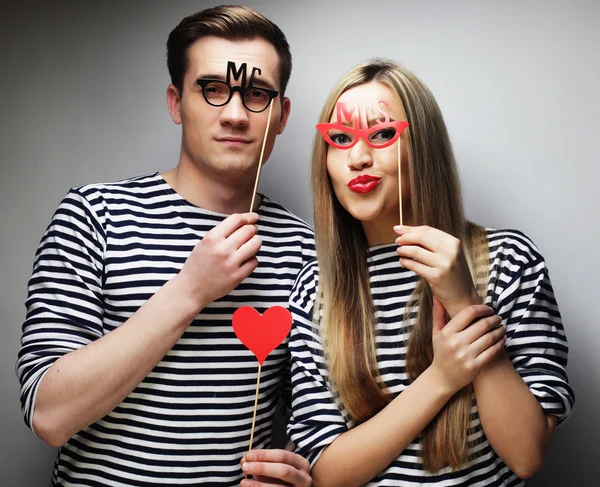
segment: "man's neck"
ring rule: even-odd
[[[212,178],[195,169],[181,163],[177,167],[162,174],[166,182],[182,197],[194,205],[213,212],[223,214],[244,213],[249,211],[254,189],[254,181],[241,183],[223,178]],[[254,211],[261,205],[261,197],[257,195],[254,202]]]

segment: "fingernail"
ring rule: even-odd
[[[399,264],[402,269],[403,267],[402,262],[402,258],[399,259]]]
[[[254,461],[256,458],[255,459],[255,454],[252,452],[248,452],[245,457],[248,462]]]
[[[247,462],[242,465],[242,469],[243,471],[248,473],[252,473],[254,464],[250,463]]]
[[[402,237],[398,237],[395,241],[395,242],[398,246],[401,238]]]
[[[405,230],[405,226],[401,225],[397,225],[393,227],[394,231],[399,232],[401,232]]]

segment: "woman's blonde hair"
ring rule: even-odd
[[[370,289],[367,258],[368,243],[361,224],[344,209],[336,197],[326,166],[328,145],[318,133],[314,143],[311,178],[314,197],[314,218],[320,281],[317,309],[321,309],[320,327],[331,381],[343,406],[356,423],[364,422],[388,404],[392,398],[380,376],[376,358],[375,311]],[[410,126],[402,134],[403,144],[407,144],[410,187],[410,203],[414,222],[439,229],[458,238],[463,243],[475,282],[481,296],[486,290],[488,258],[487,240],[484,229],[466,221],[463,210],[458,174],[447,130],[440,110],[431,92],[416,76],[395,62],[376,59],[353,68],[339,80],[328,96],[320,116],[319,122],[329,122],[339,96],[350,88],[374,81],[383,83],[398,95]],[[457,470],[469,460],[468,432],[471,413],[471,386],[456,394],[421,434],[421,455],[426,471],[437,471],[446,466]],[[407,374],[412,382],[432,363],[432,316],[433,296],[427,281],[420,278],[403,317],[406,325],[413,309],[417,309],[416,323],[410,332],[406,361]]]

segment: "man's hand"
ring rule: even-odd
[[[255,224],[258,219],[258,214],[254,213],[232,214],[208,232],[200,242],[196,245],[187,259],[178,276],[178,282],[183,283],[183,288],[188,296],[201,307],[205,306],[226,295],[240,284],[258,266],[258,261],[255,255],[259,250],[262,242]]]
[[[253,450],[243,457],[241,461],[243,472],[249,475],[252,475],[254,480],[243,480],[240,487],[273,487],[283,485],[295,487],[310,487],[312,482],[309,472],[309,464],[306,459],[290,451],[273,449],[274,450]]]

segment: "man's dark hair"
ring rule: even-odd
[[[167,43],[167,64],[172,83],[178,90],[181,97],[183,93],[183,79],[188,67],[188,59],[187,55],[189,46],[199,39],[208,36],[213,36],[233,41],[250,40],[259,37],[263,38],[274,46],[279,57],[280,96],[283,97],[292,70],[292,60],[289,45],[283,33],[278,26],[259,13],[245,6],[222,5],[204,10],[185,18],[171,31]]]

